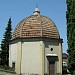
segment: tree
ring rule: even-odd
[[[68,68],[72,75],[75,70],[75,0],[67,0],[67,10],[66,14],[67,24],[67,38],[68,48],[67,53],[68,51]]]
[[[1,44],[1,50],[2,48],[1,57],[1,65],[7,65],[8,67],[9,61],[9,44],[12,37],[12,33],[11,22],[11,17],[8,22],[7,26],[5,30],[6,30],[3,37]]]

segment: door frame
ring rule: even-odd
[[[49,69],[50,64],[49,66],[50,61],[51,62],[55,62],[58,61],[58,56],[54,56],[49,55],[45,56],[47,57],[48,63],[48,75],[50,70]],[[55,69],[57,67],[55,64]],[[56,71],[55,70],[55,72],[56,72]]]

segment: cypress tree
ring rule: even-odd
[[[6,30],[3,37],[1,44],[1,50],[2,48],[1,57],[1,65],[7,65],[8,67],[9,61],[9,44],[12,37],[12,33],[11,30],[12,32],[11,23],[11,17],[8,21],[8,22],[7,26],[5,30]]]
[[[67,24],[67,38],[68,48],[67,53],[68,51],[68,68],[72,75],[75,70],[75,0],[67,0],[67,10],[66,14]]]

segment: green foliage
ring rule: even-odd
[[[1,50],[2,48],[1,55],[1,65],[8,65],[9,63],[8,64],[9,60],[9,44],[12,37],[12,33],[11,30],[12,32],[11,25],[11,18],[10,18],[7,25],[6,30],[3,37],[1,44]]]
[[[75,71],[74,70],[73,75],[75,75]]]
[[[66,14],[67,24],[67,38],[68,48],[67,53],[68,51],[68,68],[72,75],[74,70],[75,72],[75,66],[74,68],[75,64],[75,0],[66,0],[67,2],[67,10]]]
[[[12,70],[12,68],[8,66],[0,66],[0,69],[5,70]]]

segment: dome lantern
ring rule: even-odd
[[[40,10],[39,12],[38,6],[36,6],[35,11],[34,10],[33,15],[40,15]]]

